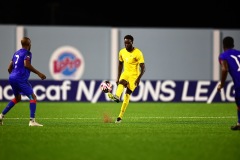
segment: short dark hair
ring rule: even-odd
[[[127,35],[123,38],[126,39],[130,39],[133,43],[134,39],[132,35]]]
[[[234,46],[234,39],[232,37],[228,36],[224,38],[223,41],[223,48],[233,48]]]

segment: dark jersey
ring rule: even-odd
[[[219,61],[224,60],[226,60],[228,65],[229,74],[230,74],[234,83],[235,88],[240,88],[240,51],[239,51],[235,49],[230,49],[228,50],[227,50],[219,55]]]
[[[24,65],[24,60],[29,60],[31,64],[32,55],[33,54],[29,51],[25,49],[21,49],[17,51],[16,51],[13,56],[12,59],[13,65],[13,69],[11,73],[10,72],[10,77],[11,79],[22,80],[28,80],[30,75],[30,70],[26,69]]]

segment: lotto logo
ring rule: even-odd
[[[52,55],[50,59],[49,66],[52,77],[56,80],[62,80],[66,79],[73,80],[79,80],[81,77],[84,71],[84,59],[81,53],[75,48],[71,46],[64,46],[55,50]]]

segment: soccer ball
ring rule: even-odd
[[[112,86],[110,82],[108,81],[103,81],[100,86],[100,89],[105,93],[111,92],[112,90]]]

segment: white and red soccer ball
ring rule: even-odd
[[[112,90],[112,86],[110,82],[108,81],[103,81],[100,85],[100,89],[105,93],[111,92]]]

